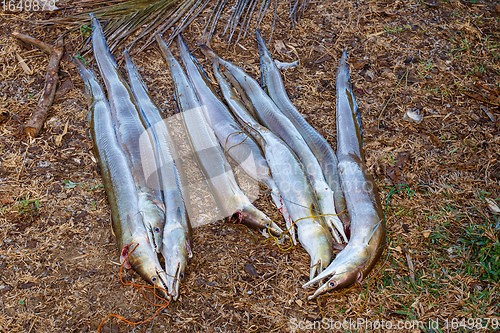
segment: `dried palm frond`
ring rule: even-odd
[[[126,42],[128,49],[141,39],[145,42],[137,52],[139,52],[149,46],[154,40],[154,36],[159,33],[165,34],[168,29],[173,29],[167,42],[170,43],[176,35],[186,27],[208,6],[212,4],[212,11],[206,22],[202,38],[204,43],[208,44],[214,33],[222,13],[229,7],[228,0],[114,0],[110,1],[98,0],[83,0],[73,3],[73,7],[84,9],[80,13],[67,17],[53,19],[45,22],[47,24],[58,24],[71,25],[75,31],[80,26],[90,25],[88,14],[92,13],[102,21],[107,23],[105,27],[105,36],[110,42],[110,49],[113,50]],[[256,8],[260,4],[256,24],[258,28],[266,11],[273,0],[236,0],[230,9],[231,14],[224,30],[224,34],[229,33],[228,43],[232,41],[239,27],[236,42],[241,38],[245,37]],[[298,11],[303,10],[309,0],[290,0],[290,17],[294,25]],[[278,0],[275,0],[274,11],[273,28]],[[137,35],[132,41],[126,41],[129,37]]]

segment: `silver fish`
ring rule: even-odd
[[[290,215],[298,230],[297,234],[300,242],[311,257],[310,279],[323,271],[331,261],[333,247],[331,234],[322,224],[320,218],[314,217],[316,203],[313,191],[303,168],[293,151],[277,136],[255,120],[239,98],[229,82],[232,77],[214,61],[214,72],[223,94],[227,102],[235,114],[246,127],[259,144],[263,151],[272,173],[272,177],[276,182],[286,202],[295,202],[288,207]]]
[[[182,191],[183,186],[181,182],[182,178],[179,174],[179,162],[174,142],[170,135],[169,130],[157,107],[150,98],[147,88],[126,50],[124,56],[129,82],[140,109],[140,115],[153,141],[155,156],[158,166],[159,178],[164,201],[166,219],[163,231],[161,253],[165,260],[165,269],[169,294],[173,300],[177,300],[179,295],[179,281],[183,281],[188,260],[192,255],[190,241],[191,229]]]
[[[337,167],[338,161],[333,149],[324,137],[317,132],[301,115],[288,97],[280,72],[272,58],[268,50],[259,30],[257,28],[256,35],[259,49],[261,74],[261,84],[276,105],[285,116],[290,119],[302,136],[320,164],[325,179],[332,190],[334,195],[335,209],[346,228],[350,224],[346,212],[346,208],[345,201],[340,184]]]
[[[149,232],[149,237],[154,250],[159,253],[161,248],[161,238],[165,221],[165,210],[161,193],[154,151],[150,138],[141,121],[137,104],[128,84],[122,76],[117,64],[108,47],[98,20],[91,14],[93,30],[92,35],[92,44],[95,58],[106,87],[113,118],[117,128],[118,141],[127,155],[139,192],[139,205],[145,225]]]
[[[351,221],[350,229],[351,235],[348,244],[336,257],[325,271],[303,286],[305,288],[330,276],[328,281],[317,289],[308,299],[312,299],[323,293],[336,289],[347,287],[367,276],[381,255],[386,243],[386,227],[376,184],[366,168],[362,143],[360,121],[357,104],[352,93],[349,71],[347,61],[347,52],[344,50],[338,69],[336,85],[337,154],[339,162],[338,168],[341,184],[344,191],[346,203]]]
[[[311,184],[318,201],[319,207],[319,211],[314,215],[323,215],[322,219],[338,243],[342,242],[338,232],[347,243],[347,240],[344,230],[344,226],[336,214],[334,201],[333,192],[326,182],[320,166],[316,158],[307,145],[303,138],[289,119],[283,115],[276,105],[267,94],[263,91],[258,83],[241,69],[230,62],[222,59],[207,47],[202,45],[201,50],[208,57],[213,60],[217,59],[231,74],[238,83],[240,87],[240,93],[246,95],[258,116],[260,122],[273,132],[283,139],[297,155],[307,173]]]
[[[289,214],[278,189],[270,174],[269,167],[259,147],[252,137],[247,134],[233,116],[224,103],[220,100],[196,59],[191,55],[185,42],[181,35],[177,37],[180,56],[186,69],[187,75],[192,85],[195,90],[200,102],[204,106],[205,115],[225,152],[251,177],[255,180],[267,186],[270,191],[272,200],[283,215],[287,223],[292,223]],[[294,238],[291,239],[296,243]]]
[[[224,216],[232,216],[236,213],[240,221],[263,231],[264,235],[267,230],[275,236],[280,236],[284,233],[272,220],[251,204],[249,200],[237,185],[234,175],[226,158],[212,130],[206,120],[200,103],[186,75],[178,62],[172,55],[166,44],[158,34],[157,40],[165,60],[169,65],[175,88],[176,98],[184,125],[190,139],[190,143],[196,155],[198,164],[208,182],[215,199]]]
[[[129,256],[124,264],[125,268],[132,268],[147,281],[157,287],[166,290],[166,276],[148,239],[148,233],[144,226],[139,208],[139,202],[134,178],[131,170],[128,166],[127,157],[117,139],[109,105],[104,93],[94,73],[86,69],[81,61],[74,59],[81,76],[86,85],[89,98],[89,107],[91,115],[91,136],[93,144],[94,153],[97,159],[112,215],[112,229],[117,239],[118,246],[121,252],[121,263]]]

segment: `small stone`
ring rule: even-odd
[[[422,122],[423,120],[423,115],[421,115],[419,110],[417,109],[414,110],[410,109],[408,109],[403,118],[405,120],[410,122],[414,122],[418,124]]]

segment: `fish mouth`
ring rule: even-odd
[[[185,232],[182,228],[175,228],[172,230],[167,228],[168,235],[164,235],[163,242],[162,255],[164,259],[165,274],[166,284],[172,300],[177,300],[180,294],[179,289],[182,284],[180,283],[184,278],[184,272],[187,266],[188,260],[191,253],[191,249],[189,243],[189,239]]]
[[[180,295],[179,291],[180,283],[181,285],[180,280],[182,280],[184,276],[184,274],[181,270],[181,262],[179,261],[176,268],[174,275],[171,275],[165,272],[165,275],[167,279],[167,284],[170,296],[173,301],[176,301]]]
[[[332,291],[348,287],[354,284],[359,284],[375,264],[380,256],[385,244],[380,246],[373,251],[365,248],[353,247],[346,246],[325,270],[313,279],[303,285],[304,289],[318,282],[320,283],[325,279],[329,279],[323,284],[307,299],[311,300],[316,298],[320,295]]]
[[[153,285],[155,289],[163,296],[168,296],[168,286],[165,272],[162,267],[158,259],[145,235],[141,237],[130,241],[125,244],[122,249],[120,260],[125,268],[132,268],[146,281]]]
[[[167,273],[163,270],[160,270],[156,269],[157,277],[157,281],[153,282],[154,286],[160,288],[161,292],[166,295],[168,300],[170,300],[171,296],[168,290],[168,277]]]
[[[363,277],[363,267],[359,268],[349,272],[341,272],[338,274],[335,272],[333,272],[333,276],[325,283],[318,288],[312,295],[308,297],[308,300],[312,300],[325,293],[350,286],[354,284],[362,281]],[[309,282],[304,285],[304,287],[309,285]]]

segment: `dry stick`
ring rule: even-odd
[[[27,35],[22,34],[17,32],[13,32],[12,35],[18,39],[26,43],[37,47],[41,50],[48,54],[52,54],[52,50],[51,46],[37,39]]]
[[[32,138],[36,137],[41,129],[47,117],[47,113],[53,101],[58,81],[58,76],[59,64],[64,52],[63,42],[63,38],[59,38],[51,49],[51,55],[47,69],[46,79],[43,93],[34,112],[25,127],[25,133]]]

